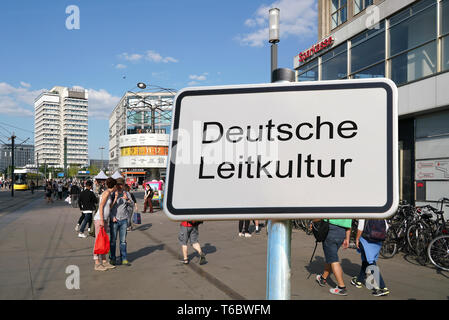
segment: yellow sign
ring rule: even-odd
[[[141,147],[127,147],[121,148],[121,156],[149,156],[164,155],[168,155],[168,147],[164,146],[155,146],[147,147],[149,146],[145,146]]]

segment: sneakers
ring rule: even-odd
[[[375,296],[384,296],[389,294],[390,293],[388,288],[385,288],[381,289],[373,289],[372,295]]]
[[[327,282],[326,283],[326,279],[322,278],[322,275],[317,275],[316,278],[317,283],[321,286],[325,286]]]
[[[107,269],[113,269],[117,267],[113,265],[108,262],[103,262],[103,266]]]
[[[239,232],[239,237],[244,237],[244,234],[241,232]]]
[[[114,259],[109,259],[109,263],[114,266],[116,265],[116,260]]]
[[[107,271],[108,269],[101,264],[95,264],[94,270],[97,271]]]
[[[205,255],[203,254],[201,254],[199,264],[202,265],[206,263]]]
[[[356,276],[352,278],[350,283],[356,287],[357,288],[362,288],[362,283],[358,281],[357,280],[357,276]]]
[[[88,233],[92,232],[91,231],[91,228],[88,228]]]
[[[251,234],[249,233],[245,233],[245,237],[247,238],[251,237]]]
[[[83,238],[87,238],[87,237],[84,233],[80,233],[79,232],[78,237]]]
[[[330,289],[330,293],[333,294],[338,295],[345,296],[347,295],[347,291],[346,288],[340,288],[337,286],[336,288],[332,288]]]
[[[75,228],[75,231],[79,231],[79,229],[80,225],[78,223]]]
[[[122,263],[120,264],[127,266],[131,266],[131,265],[128,260],[122,260]]]

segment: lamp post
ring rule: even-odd
[[[291,233],[292,229],[290,220],[268,220],[267,258],[267,263],[266,296],[267,300],[289,300],[291,296],[291,288],[290,284],[291,272]],[[291,80],[291,70],[277,69],[277,44],[279,41],[279,22],[280,10],[276,8],[269,9],[269,43],[271,43],[271,82],[277,82],[285,80]]]
[[[272,75],[273,71],[277,69],[277,43],[280,41],[279,36],[280,26],[279,28],[280,14],[280,10],[277,8],[273,8],[269,10],[269,43],[271,43],[271,73]],[[271,81],[273,82],[273,78],[271,78],[272,80]]]

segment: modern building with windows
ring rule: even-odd
[[[24,167],[27,165],[34,165],[34,145],[29,145],[15,144],[14,159],[15,167]],[[0,171],[4,172],[4,170],[9,168],[12,164],[12,148],[11,144],[2,144],[0,147]]]
[[[127,92],[121,99],[109,117],[109,171],[119,170],[128,182],[137,182],[141,184],[144,180],[153,179],[159,180],[165,178],[168,156],[169,136],[171,125],[172,105],[175,92],[141,92],[137,93]]]
[[[73,165],[88,166],[88,91],[84,89],[55,86],[51,90],[43,92],[36,98],[34,103],[35,111],[35,158],[40,164],[44,162],[47,166],[64,168],[64,139],[67,138],[67,166]]]
[[[435,205],[440,198],[449,196],[449,0],[318,0],[318,43],[294,56],[294,66],[297,81],[310,81],[385,77],[394,81],[398,87],[399,98],[399,133],[400,199],[419,205],[428,204]],[[449,214],[449,208],[445,207],[446,214]]]

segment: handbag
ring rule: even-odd
[[[137,212],[135,212],[133,216],[133,223],[136,224],[141,224],[141,214]]]
[[[100,229],[95,241],[94,252],[94,254],[99,255],[103,255],[107,254],[110,250],[110,241],[104,227],[100,227]]]
[[[326,238],[329,231],[329,224],[328,220],[323,219],[317,222],[312,222],[312,231],[315,238],[315,247],[310,260],[309,263],[311,263],[315,253],[318,243],[321,242],[325,241]]]

